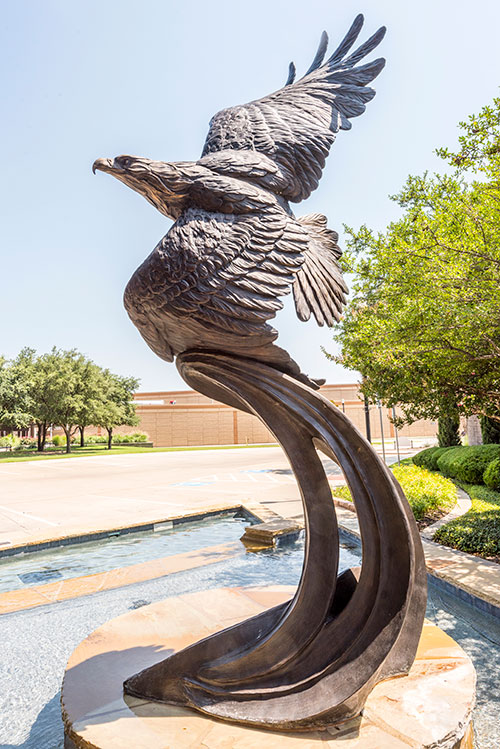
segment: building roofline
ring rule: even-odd
[[[134,394],[134,398],[155,398],[159,399],[168,396],[183,395],[192,393],[199,394],[198,391],[191,389],[185,389],[183,390],[153,391],[139,391]],[[321,386],[320,390],[331,387],[335,387],[339,388],[346,387],[359,387],[359,383],[355,382],[350,383],[327,383]]]

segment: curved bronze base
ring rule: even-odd
[[[312,389],[266,365],[213,352],[188,352],[177,359],[178,368],[188,384],[200,392],[259,416],[281,444],[295,473],[303,500],[306,525],[306,550],[301,580],[293,600],[207,638],[124,681],[127,694],[187,706],[220,718],[275,729],[306,730],[330,725],[359,714],[374,684],[393,675],[407,674],[414,659],[422,627],[426,601],[426,575],[421,542],[411,510],[396,480],[366,440],[338,409]],[[317,449],[339,462],[352,492],[357,511],[362,540],[363,562],[361,569],[348,570],[338,577],[339,542],[336,516],[330,489]]]

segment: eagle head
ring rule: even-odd
[[[168,163],[155,161],[146,158],[127,155],[122,155],[114,158],[99,158],[93,163],[92,172],[102,171],[110,174],[144,197],[162,213],[175,221],[184,209],[188,195],[191,180],[187,168],[189,162]]]

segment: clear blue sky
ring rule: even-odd
[[[340,40],[359,10],[365,14],[364,39],[384,23],[389,31],[379,50],[387,59],[387,67],[375,82],[378,94],[349,132],[338,135],[319,188],[296,212],[324,211],[333,228],[364,223],[381,230],[398,212],[387,196],[399,189],[407,174],[443,168],[432,149],[456,143],[456,123],[497,96],[500,79],[500,4],[494,0],[418,0],[373,0],[336,2],[325,0],[258,0],[242,3],[226,0],[42,0],[4,0],[0,38],[3,112],[0,123],[2,149],[0,243],[2,258],[0,353],[12,357],[26,344],[42,352],[54,346],[79,349],[114,372],[141,377],[143,391],[184,387],[174,367],[156,358],[131,324],[122,306],[122,294],[128,278],[170,226],[145,200],[105,174],[92,175],[91,164],[98,157],[127,153],[165,160],[194,160],[200,155],[210,117],[221,108],[252,100],[281,87],[293,58],[301,75],[311,63],[321,31],[327,29],[333,46]],[[290,300],[277,319],[281,341],[312,376],[325,376],[329,382],[352,382],[356,376],[329,363],[320,352],[320,344],[332,350],[330,331],[297,321]]]

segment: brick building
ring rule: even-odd
[[[138,427],[118,427],[117,432],[145,431],[155,446],[182,446],[266,443],[276,441],[268,429],[255,417],[210,399],[194,391],[180,391],[148,392],[136,393],[134,397],[140,422]],[[340,407],[364,435],[365,423],[364,405],[359,396],[358,384],[328,384],[321,387],[321,394]],[[434,438],[437,432],[437,422],[422,420],[398,430],[399,436]],[[370,409],[372,439],[381,439],[379,409],[372,405]],[[393,439],[395,434],[388,409],[382,407],[382,420],[385,439]]]

